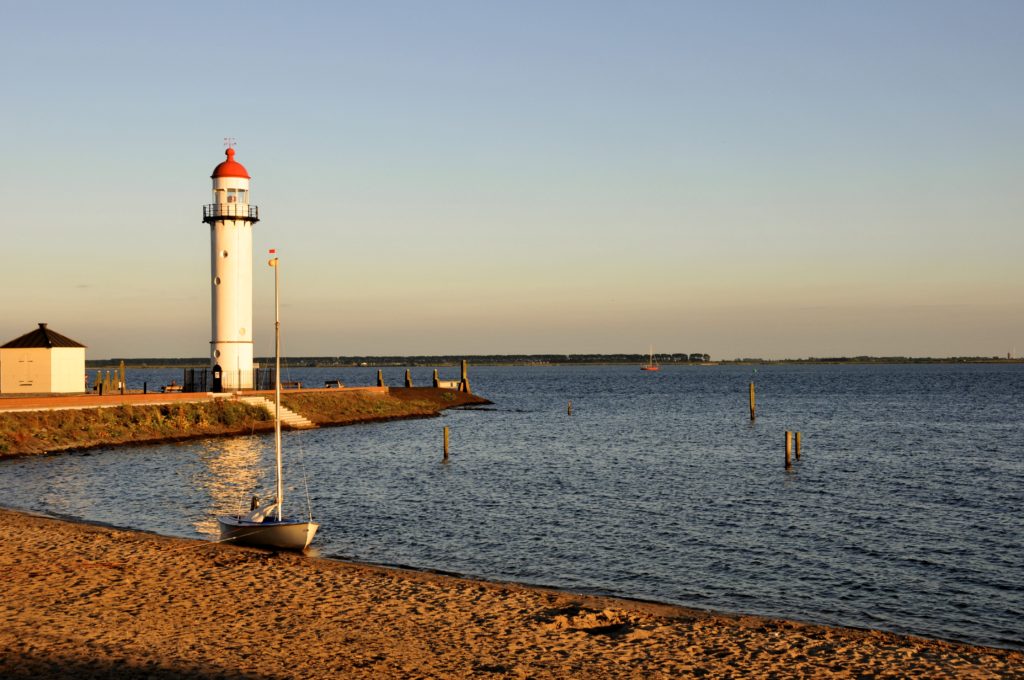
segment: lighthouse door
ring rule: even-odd
[[[222,367],[218,364],[212,368],[212,387],[211,392],[218,393],[222,392]]]

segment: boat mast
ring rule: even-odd
[[[277,503],[276,515],[278,521],[282,521],[283,491],[282,464],[281,429],[280,413],[281,395],[280,364],[280,329],[279,306],[279,262],[276,256],[267,263],[274,269],[275,283],[275,444],[277,495],[276,499]]]

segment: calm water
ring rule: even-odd
[[[496,402],[489,409],[447,412],[444,418],[285,433],[291,503],[302,509],[304,469],[315,513],[324,524],[316,543],[321,555],[431,569],[702,607],[904,632],[1009,647],[1024,648],[1024,366],[765,366],[759,367],[666,367],[654,375],[629,367],[472,367],[473,389]],[[216,514],[237,509],[258,486],[269,495],[272,437],[260,436],[7,461],[0,465],[4,505],[183,536],[212,538]],[[352,385],[373,383],[376,369],[292,369],[287,377],[315,385],[335,376]],[[783,470],[783,432],[802,430],[805,454],[790,473]],[[181,372],[134,371],[132,383],[163,384]],[[757,381],[758,421],[752,426],[747,411],[747,382]],[[451,427],[451,463],[441,465],[441,427]],[[384,370],[389,384],[401,384],[404,369]],[[431,369],[416,369],[414,381],[427,384]]]

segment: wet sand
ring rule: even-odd
[[[901,677],[1024,678],[1024,653],[866,631],[836,628],[748,616],[730,616],[666,606],[261,551],[51,519],[0,509],[0,678],[450,678]]]

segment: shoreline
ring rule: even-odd
[[[638,677],[749,675],[789,677],[887,675],[1024,677],[1024,652],[877,631],[836,627],[748,615],[718,613],[670,605],[483,580],[434,572],[248,549],[0,508],[0,569],[7,577],[0,603],[0,675],[10,678],[87,677],[297,678],[302,677]]]

